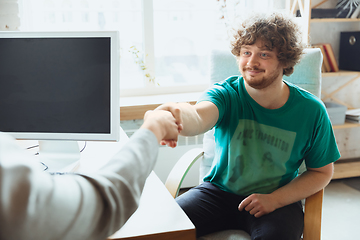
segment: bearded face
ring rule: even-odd
[[[263,89],[269,86],[276,81],[282,81],[283,73],[283,67],[278,60],[276,50],[268,50],[259,39],[255,44],[251,45],[245,45],[241,47],[240,54],[238,58],[238,62],[240,71],[244,79],[249,86],[256,89]]]

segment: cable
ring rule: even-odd
[[[34,148],[39,147],[39,145],[35,145],[33,146],[28,147],[25,149],[29,150]]]
[[[80,153],[83,152],[87,145],[87,142],[85,140],[83,148],[80,150]]]
[[[45,163],[40,161],[39,163],[45,168],[42,170],[46,171],[48,168],[48,167]],[[58,172],[52,172],[49,174],[56,175],[63,175],[66,173]],[[80,153],[84,151],[87,145],[87,141],[84,141],[84,145],[83,148],[79,151]],[[39,147],[39,145],[35,145],[33,146],[28,147],[25,149],[29,150],[34,148]],[[39,155],[39,152],[37,152],[33,155]]]

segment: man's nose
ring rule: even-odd
[[[258,56],[256,56],[255,54],[251,56],[250,57],[248,60],[247,65],[250,67],[258,66],[259,65],[259,61]]]

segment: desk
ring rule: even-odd
[[[143,192],[140,201],[139,207],[137,210],[120,230],[107,239],[109,240],[141,240],[169,240],[195,240],[196,236],[195,227],[172,197],[158,177],[153,171],[149,176],[145,184]],[[102,166],[128,141],[125,132],[121,131],[120,138],[120,142],[116,143],[88,142],[87,146],[81,155],[80,164],[78,171],[92,171]]]
[[[194,226],[172,197],[158,177],[153,171],[149,176],[145,184],[139,207],[137,210],[120,230],[107,239],[110,240],[124,240],[128,239],[135,240],[169,240],[167,239],[176,240],[194,240],[196,239]],[[120,142],[87,142],[87,146],[81,154],[80,163],[76,171],[83,172],[94,172],[108,162],[112,156],[120,150],[127,141],[129,139],[121,128],[120,138]],[[25,141],[25,146],[35,145],[37,143]],[[83,142],[78,144],[82,146]]]
[[[76,171],[81,172],[95,172],[108,162],[127,142],[129,138],[128,137],[122,128],[120,128],[120,141],[116,142],[96,141],[78,141],[79,149],[85,148],[81,153],[79,161],[73,163],[64,167],[64,169],[60,169],[60,172]],[[40,143],[36,140],[17,140],[17,144],[24,149],[26,149],[31,146],[36,146]],[[34,147],[27,151],[28,153],[33,154],[37,153],[39,151],[39,147]]]
[[[120,141],[118,142],[91,141],[88,141],[84,150],[82,151],[79,163],[81,163],[77,166],[76,171],[81,172],[93,172],[99,169],[109,161],[128,141],[128,137],[122,128],[120,128]],[[79,148],[81,149],[83,144],[79,143]]]
[[[178,240],[182,239],[187,240],[195,240],[196,236],[195,227],[172,197],[163,184],[153,171],[149,176],[145,184],[139,207],[137,210],[120,230],[107,239],[110,240],[155,240]]]

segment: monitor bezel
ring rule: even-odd
[[[120,63],[120,56],[119,31],[71,31],[37,32],[14,31],[14,32],[9,31],[7,32],[0,32],[0,38],[84,38],[109,37],[111,49],[110,50],[110,91],[111,96],[110,107],[110,133],[54,133],[32,132],[6,132],[17,139],[26,140],[58,140],[81,141],[119,141],[120,133],[120,75],[119,71]]]

